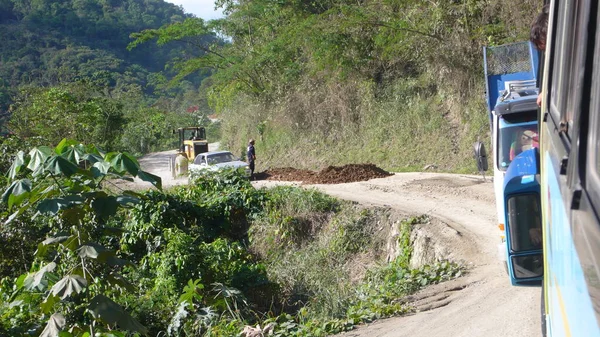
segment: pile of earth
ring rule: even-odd
[[[296,181],[301,181],[305,184],[334,184],[354,182],[386,177],[392,174],[372,164],[351,164],[342,166],[330,166],[325,168],[318,172],[314,171],[293,168],[289,167],[269,169],[254,175],[257,180]]]

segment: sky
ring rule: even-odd
[[[190,13],[195,15],[205,20],[215,19],[223,17],[223,15],[220,8],[217,12],[214,9],[214,0],[165,0],[168,2],[178,5],[182,5],[186,13]]]

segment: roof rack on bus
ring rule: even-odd
[[[486,81],[486,93],[489,112],[494,111],[499,98],[504,93],[503,90],[512,91],[510,87],[505,84],[512,81],[516,88],[520,86],[524,88],[532,83],[535,86],[537,71],[539,62],[537,49],[528,41],[520,42],[498,46],[484,47],[484,66]]]
[[[536,80],[525,80],[505,81],[505,90],[501,91],[497,104],[501,102],[505,101],[538,94],[538,89],[536,86]]]
[[[539,90],[536,86],[536,80],[519,80],[515,81],[505,81],[506,90],[501,91],[494,109],[494,113],[497,115],[503,115],[528,112],[537,111],[537,98]]]

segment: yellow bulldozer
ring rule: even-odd
[[[179,140],[179,146],[178,153],[171,159],[170,166],[173,177],[176,177],[187,173],[187,161],[193,161],[198,154],[208,152],[208,143],[206,136],[205,128],[201,127],[183,127],[173,131],[174,134],[178,134]]]
[[[188,160],[193,160],[200,153],[208,152],[208,142],[206,136],[205,128],[201,127],[185,127],[175,130],[178,134],[179,138],[179,152],[184,154]]]

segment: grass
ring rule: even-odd
[[[344,106],[321,104],[317,108],[313,106],[314,102],[289,102],[283,97],[281,104],[273,104],[271,108],[249,103],[249,99],[240,98],[236,106],[224,112],[222,131],[225,146],[235,153],[243,151],[248,138],[257,138],[257,171],[272,167],[292,167],[313,169],[317,170],[329,165],[342,165],[352,163],[372,163],[387,170],[396,172],[421,171],[428,165],[434,165],[438,172],[477,173],[472,148],[474,142],[478,139],[488,143],[489,137],[488,117],[482,97],[473,95],[462,100],[431,90],[422,80],[408,79],[400,82],[384,93],[377,93],[373,86],[357,84],[357,90],[361,95]]]
[[[250,232],[250,248],[265,264],[270,279],[277,283],[286,302],[282,304],[286,313],[274,316],[268,315],[262,319],[261,326],[276,322],[274,336],[323,336],[352,329],[358,324],[381,318],[407,313],[412,309],[400,299],[424,286],[461,276],[462,267],[452,262],[444,261],[414,269],[409,267],[412,250],[410,236],[413,225],[429,221],[426,217],[409,217],[398,221],[398,215],[387,209],[366,209],[322,195],[315,190],[307,190],[291,187],[279,187],[272,190],[271,201],[265,209],[265,215],[254,220]],[[389,263],[385,262],[388,231],[394,226],[400,226],[396,241],[400,255]]]

